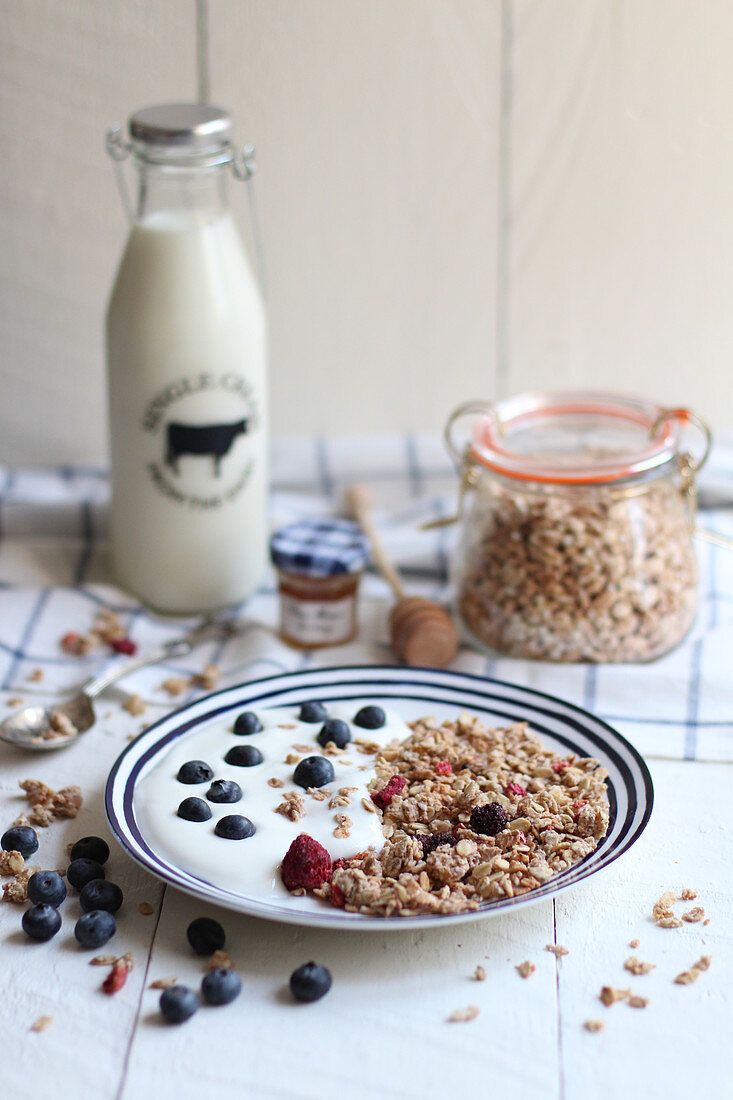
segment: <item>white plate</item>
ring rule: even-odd
[[[639,753],[614,729],[582,709],[541,692],[495,680],[452,671],[371,666],[323,669],[279,675],[216,692],[177,710],[145,731],[119,756],[109,776],[105,799],[107,816],[117,838],[129,854],[159,878],[195,896],[247,914],[288,923],[334,929],[383,931],[441,925],[477,919],[524,906],[561,892],[603,869],[630,848],[648,823],[653,803],[652,777]],[[297,707],[308,699],[334,703],[359,699],[385,705],[409,721],[427,715],[453,720],[462,709],[479,715],[495,726],[524,720],[548,747],[560,753],[595,757],[608,769],[609,831],[588,858],[521,897],[483,902],[478,910],[460,914],[380,918],[347,913],[310,897],[273,899],[240,894],[190,874],[165,855],[135,813],[133,796],[137,784],[174,742],[231,712],[235,714],[244,708]]]

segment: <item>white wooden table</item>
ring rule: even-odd
[[[64,904],[62,931],[48,944],[31,943],[19,928],[23,907],[0,903],[0,1016],[5,1054],[0,1063],[0,1097],[49,1096],[134,1100],[150,1097],[389,1098],[506,1096],[552,1098],[723,1096],[728,1088],[729,976],[733,937],[732,771],[725,724],[718,721],[713,739],[699,741],[696,761],[672,759],[659,738],[645,741],[657,799],[649,827],[632,851],[576,890],[524,910],[455,927],[388,933],[344,934],[279,925],[209,908],[163,885],[135,865],[114,842],[107,871],[126,893],[117,935],[100,953],[133,953],[135,965],[123,990],[111,997],[99,991],[106,969],[91,966],[72,936],[80,908],[74,891]],[[26,806],[17,782],[31,775],[57,788],[77,782],[84,791],[80,817],[40,830],[40,849],[32,861],[48,868],[66,866],[66,845],[84,834],[108,835],[102,797],[108,769],[142,721],[122,711],[123,692],[112,690],[98,706],[102,721],[86,739],[62,753],[33,757],[0,745],[0,824],[4,829]],[[162,1023],[152,981],[169,976],[197,988],[206,962],[193,956],[184,937],[189,920],[209,912],[222,921],[244,991],[230,1007],[202,1009],[181,1028]],[[65,583],[64,549],[21,540],[0,546],[0,578]],[[330,968],[334,984],[327,997],[312,1005],[294,1004],[286,987],[291,970],[310,958]],[[664,890],[696,889],[696,902],[677,902],[677,912],[702,904],[711,921],[664,930],[651,921],[652,906]],[[552,691],[552,683],[595,685],[602,711],[605,670],[597,681],[584,670],[523,669],[504,661],[494,672],[508,679],[513,666],[524,682]],[[719,705],[733,717],[733,693],[726,673],[707,673],[698,660],[697,705],[704,718],[710,687]],[[373,659],[379,659],[384,600],[377,584],[367,591],[363,620]],[[33,664],[31,658],[17,667],[14,684],[0,694],[0,715],[10,697],[41,698],[51,683],[19,689]],[[602,986],[629,987],[650,1000],[643,1010],[618,1003],[607,1009],[598,998]],[[703,954],[712,955],[712,965],[692,986],[675,984],[673,978]],[[631,954],[657,965],[650,974],[636,978],[622,967]],[[448,1023],[451,1012],[473,1004],[481,1011],[472,1022]],[[14,625],[0,615],[0,640],[7,644]],[[49,1029],[35,1033],[30,1026],[42,1015],[54,1018]],[[515,968],[528,959],[537,969],[524,981]],[[603,1031],[589,1034],[582,1025],[592,1019],[603,1021]],[[638,669],[626,673],[630,693],[638,692]],[[102,558],[91,565],[90,580],[105,575]],[[547,945],[564,944],[569,954],[556,960]],[[456,667],[477,668],[464,653]],[[474,980],[477,965],[485,967],[486,981]],[[139,913],[142,901],[153,905],[152,916]],[[648,684],[658,684],[650,665]]]

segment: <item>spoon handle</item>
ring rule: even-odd
[[[186,656],[194,648],[203,642],[214,639],[226,639],[242,632],[247,624],[245,620],[228,619],[207,619],[200,625],[189,632],[119,666],[112,668],[97,676],[93,677],[81,686],[80,692],[90,700],[95,698],[107,688],[123,677],[141,668],[155,664],[170,658]]]

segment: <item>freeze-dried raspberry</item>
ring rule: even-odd
[[[473,808],[469,821],[469,826],[474,832],[486,835],[496,835],[506,827],[508,817],[499,802],[493,802]]]
[[[128,637],[122,637],[113,639],[109,641],[110,648],[117,653],[132,656],[137,652],[137,644]]]
[[[453,769],[451,763],[447,760],[439,760],[435,766],[435,773],[441,775],[449,775],[453,774]]]
[[[371,792],[371,798],[375,805],[382,809],[386,808],[389,804],[393,796],[399,794],[405,789],[407,782],[405,778],[399,775],[394,775],[380,792]]]
[[[281,863],[281,878],[286,888],[291,891],[299,887],[314,889],[330,879],[333,869],[330,855],[323,846],[307,834],[303,833],[294,840]]]
[[[570,765],[565,761],[554,761],[551,765],[552,769],[556,774],[560,774],[566,770]]]
[[[584,806],[588,804],[588,801],[585,799],[578,799],[572,803],[572,808],[576,813]]]
[[[423,857],[425,858],[433,851],[437,848],[446,845],[453,847],[458,843],[458,839],[452,832],[442,832],[430,834],[419,834],[414,838],[420,841],[423,849]]]
[[[516,782],[511,782],[504,787],[504,792],[507,796],[513,794],[522,797],[526,796],[527,792],[525,788]]]

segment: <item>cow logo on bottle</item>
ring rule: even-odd
[[[155,487],[168,498],[191,508],[204,509],[219,508],[238,497],[251,478],[255,463],[252,444],[258,428],[258,411],[252,387],[243,377],[232,373],[219,374],[203,373],[194,377],[181,379],[168,385],[154,396],[145,409],[142,425],[151,440],[151,456],[147,462],[147,471]]]

